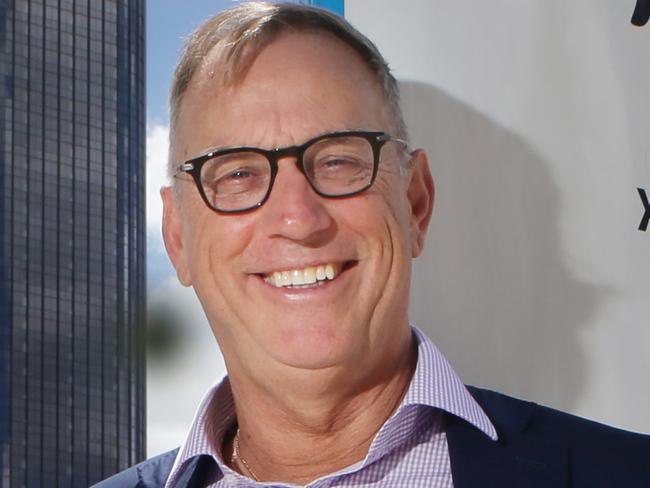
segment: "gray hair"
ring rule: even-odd
[[[321,32],[328,33],[341,40],[356,51],[371,70],[382,88],[387,103],[392,113],[398,137],[407,139],[407,131],[400,106],[398,85],[390,70],[386,61],[372,42],[341,17],[322,9],[290,3],[249,2],[227,9],[207,20],[192,33],[185,46],[174,74],[170,95],[170,172],[172,168],[172,158],[174,143],[174,133],[182,98],[196,72],[212,58],[212,53],[216,48],[221,66],[222,87],[229,87],[244,74],[264,47],[287,32]]]

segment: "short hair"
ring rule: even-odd
[[[329,33],[351,47],[371,70],[382,88],[385,99],[391,111],[398,137],[407,139],[407,131],[400,105],[398,85],[387,63],[374,44],[344,19],[323,9],[290,3],[247,2],[223,11],[207,20],[192,33],[186,43],[174,74],[170,95],[170,167],[171,171],[175,128],[182,99],[196,73],[204,64],[214,49],[218,49],[222,87],[228,87],[246,72],[262,49],[287,32],[318,32]]]

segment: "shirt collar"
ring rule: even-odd
[[[226,376],[210,388],[201,402],[196,412],[186,439],[180,448],[164,488],[172,488],[176,486],[183,472],[193,459],[201,455],[208,455],[215,459],[221,473],[239,477],[240,475],[229,468],[223,460],[220,449],[215,449],[209,439],[215,439],[215,446],[221,446],[224,438],[228,431],[235,424],[236,416],[233,397],[228,377]],[[207,421],[211,417],[212,422]]]
[[[408,389],[399,407],[380,429],[372,443],[367,456],[363,461],[343,470],[343,472],[353,471],[373,462],[406,441],[417,429],[421,429],[423,417],[428,417],[432,423],[437,419],[436,413],[443,411],[463,419],[493,440],[497,440],[498,436],[495,428],[485,413],[471,395],[446,359],[429,338],[416,327],[412,327],[414,339],[417,343],[418,358],[415,371]],[[229,476],[238,479],[243,477],[226,466],[219,450],[214,449],[208,439],[213,438],[216,446],[221,446],[224,437],[235,421],[236,417],[233,398],[228,378],[226,377],[207,391],[196,413],[187,437],[180,449],[167,482],[164,488],[173,488],[185,468],[197,455],[208,455],[216,460],[221,475]],[[207,422],[209,416],[213,422]]]
[[[402,402],[401,408],[411,405],[426,405],[437,408],[461,418],[480,430],[493,440],[497,440],[498,436],[494,426],[486,414],[472,396],[446,359],[431,340],[421,331],[413,326],[414,336],[418,343],[418,360],[415,372],[408,390]]]
[[[446,359],[429,338],[417,328],[412,325],[413,335],[417,343],[418,357],[415,371],[408,389],[398,408],[380,429],[372,443],[368,455],[363,463],[365,465],[375,461],[414,437],[419,432],[423,432],[423,423],[437,423],[436,431],[444,428],[440,417],[441,411],[463,419],[493,440],[498,440],[496,429],[480,406],[474,399]]]

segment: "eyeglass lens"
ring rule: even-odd
[[[325,196],[337,197],[355,193],[365,188],[371,184],[374,166],[374,156],[372,144],[365,138],[357,136],[345,136],[319,139],[304,149],[302,160],[305,175],[316,191]],[[272,178],[271,163],[264,154],[252,151],[239,151],[215,156],[204,163],[201,169],[200,180],[207,199],[217,210],[234,211],[253,207],[262,202],[268,193]]]

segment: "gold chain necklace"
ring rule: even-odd
[[[259,479],[253,470],[244,458],[241,456],[239,448],[239,429],[238,427],[233,443],[233,451],[231,459],[231,463],[238,465],[243,466],[250,476],[254,481],[259,482]]]

